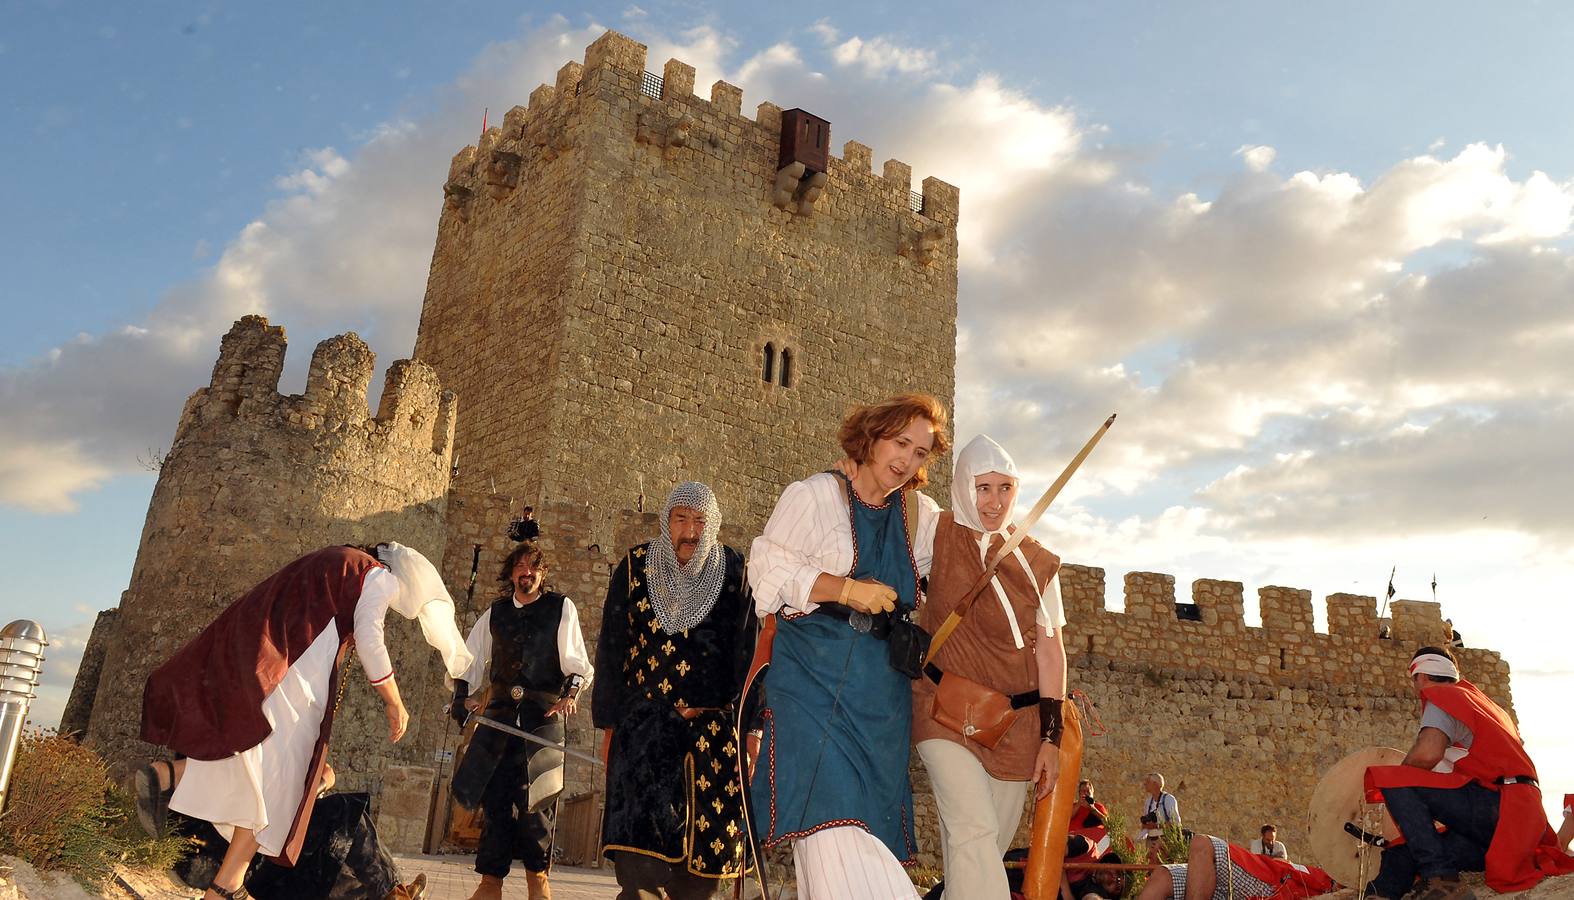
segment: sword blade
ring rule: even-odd
[[[523,730],[472,712],[467,720],[467,724],[471,721],[552,749],[597,766],[605,766],[599,758],[554,742]]]

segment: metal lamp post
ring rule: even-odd
[[[39,623],[29,620],[17,620],[0,629],[0,812],[4,809],[9,787],[9,782],[31,700],[36,696],[35,690],[39,681],[43,662],[43,650],[48,644],[45,631]]]

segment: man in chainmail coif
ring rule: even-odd
[[[734,710],[753,650],[756,625],[742,554],[718,541],[722,515],[712,490],[700,482],[683,482],[671,492],[660,515],[661,537],[630,549],[616,569],[608,590],[596,665],[605,674],[595,682],[591,699],[594,725],[606,731],[607,789],[602,838],[603,852],[614,860],[620,900],[654,900],[664,895],[676,900],[710,897],[723,881],[739,877],[749,865],[739,770],[747,755],[734,727]]]

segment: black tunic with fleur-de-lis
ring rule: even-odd
[[[610,856],[628,851],[680,864],[696,875],[719,878],[738,876],[748,865],[739,769],[742,756],[734,725],[734,708],[754,647],[756,621],[741,554],[725,546],[726,574],[721,593],[710,613],[693,628],[672,635],[662,630],[646,585],[645,564],[649,544],[632,548],[613,574],[603,615],[592,694],[592,714],[595,727],[613,729],[607,772],[607,796],[603,822],[603,852]]]

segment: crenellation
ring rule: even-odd
[[[578,88],[584,72],[584,66],[578,61],[568,61],[556,73],[555,86],[558,96],[567,97],[577,94]]]
[[[648,48],[643,44],[610,29],[586,48],[584,68],[588,71],[607,69],[639,77],[644,72]]]
[[[1093,616],[1106,614],[1105,597],[1105,569],[1069,563],[1063,563],[1059,571],[1059,576],[1064,607],[1070,621],[1084,621]]]
[[[474,178],[478,150],[476,146],[470,145],[464,147],[452,156],[448,177],[448,182],[464,182]]]
[[[911,166],[901,161],[894,159],[888,159],[883,163],[882,177],[892,189],[899,192],[899,197],[905,202],[907,197],[911,190]]]
[[[872,148],[859,142],[850,140],[844,143],[842,158],[851,172],[862,175],[872,173]]]
[[[743,92],[741,88],[719,79],[712,85],[710,99],[711,106],[720,114],[726,116],[741,116]]]
[[[485,130],[480,136],[476,145],[477,158],[479,164],[478,168],[484,171],[486,164],[486,159],[503,140],[502,130],[500,126],[494,125]]]
[[[1334,592],[1326,597],[1327,622],[1330,635],[1352,637],[1368,640],[1378,634],[1379,626],[1376,614],[1376,597]]]
[[[1175,621],[1175,580],[1173,575],[1149,572],[1128,572],[1124,579],[1125,615],[1134,620],[1145,620],[1156,624]]]
[[[1396,600],[1390,604],[1393,639],[1397,641],[1422,643],[1445,644],[1451,639],[1450,629],[1444,624],[1440,604],[1432,601]]]
[[[527,121],[531,114],[531,109],[536,106],[538,99],[536,95],[546,85],[541,85],[530,95],[529,106],[514,105],[505,113],[500,131],[503,144],[512,144],[522,139],[527,126]]]
[[[355,333],[351,332],[326,339],[316,346],[308,370],[306,386],[298,406],[303,413],[345,418],[353,422],[366,419],[368,390],[375,365],[375,357],[369,347]]]
[[[1311,602],[1311,592],[1307,590],[1276,586],[1264,586],[1258,590],[1260,616],[1263,629],[1274,633],[1287,632],[1309,634],[1314,631],[1313,613]]]
[[[693,100],[696,72],[695,68],[675,58],[667,60],[663,68],[662,100]]]
[[[432,449],[432,453],[444,454],[451,441],[457,407],[452,393],[443,390],[434,370],[424,363],[414,360],[400,360],[391,365],[387,371],[375,421],[388,427],[394,440],[412,445],[420,445],[424,440]]]
[[[782,108],[776,104],[768,101],[757,104],[755,122],[770,134],[778,136],[782,125]]]
[[[1244,588],[1241,582],[1210,579],[1196,579],[1192,585],[1192,602],[1199,608],[1203,624],[1223,634],[1240,635],[1245,634],[1244,609]]]
[[[555,86],[544,83],[537,86],[528,96],[528,109],[539,110],[550,104],[555,97]],[[522,134],[522,130],[514,135]]]
[[[959,188],[933,176],[928,176],[922,182],[923,207],[922,215],[944,224],[955,226],[959,219],[960,194]]]
[[[267,318],[259,315],[248,315],[235,322],[221,341],[220,353],[212,372],[209,389],[219,408],[231,414],[237,414],[245,401],[270,400],[276,396],[283,367],[287,340],[283,326],[271,326]]]

